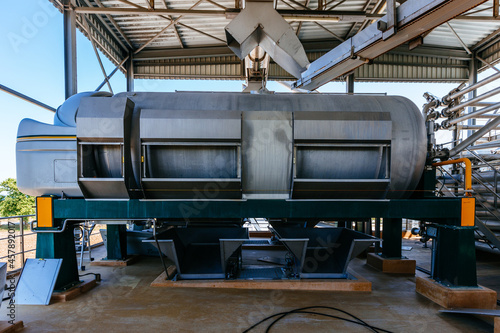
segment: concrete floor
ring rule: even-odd
[[[364,259],[355,259],[351,264],[354,271],[372,282],[374,290],[370,293],[348,292],[318,292],[290,291],[152,288],[149,284],[163,271],[159,258],[144,257],[131,266],[122,268],[88,266],[87,272],[101,273],[103,280],[96,288],[72,301],[44,306],[16,306],[16,320],[24,320],[26,332],[199,332],[240,332],[262,319],[272,314],[307,306],[332,306],[354,314],[372,325],[395,332],[493,332],[493,326],[476,318],[438,314],[440,307],[415,292],[415,277],[386,275],[366,265]],[[360,326],[338,320],[308,315],[293,315],[275,325],[270,332],[361,332],[369,330]],[[500,256],[479,255],[479,282],[499,292]],[[424,249],[419,241],[407,240],[403,244],[414,249],[402,252],[408,257],[417,259],[417,265],[428,266],[430,258],[430,249]],[[1,318],[6,318],[6,301],[0,310]],[[102,246],[93,256],[98,259],[104,255]],[[265,332],[266,323],[251,332]],[[339,315],[335,312],[322,310],[327,313]],[[416,272],[422,276],[426,274]]]

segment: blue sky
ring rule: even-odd
[[[64,101],[62,16],[48,0],[27,0],[23,1],[2,1],[3,9],[0,13],[0,83],[54,107],[58,106]],[[48,123],[53,122],[53,113],[0,91],[0,113],[1,119],[0,141],[0,155],[2,159],[0,166],[0,180],[10,177],[15,178],[15,144],[18,124],[25,117]],[[387,93],[391,95],[401,95],[409,98],[420,108],[425,101],[422,95],[426,90],[441,97],[456,86],[456,84],[439,84],[417,83],[413,84],[395,83],[356,83],[355,88],[356,93]],[[207,91],[211,90],[224,91],[240,91],[243,81],[186,81],[164,80],[135,80],[135,91]],[[103,77],[90,42],[79,32],[77,33],[78,71],[78,92],[94,90],[102,81]],[[125,91],[125,77],[120,71],[110,80],[115,93]],[[345,92],[345,83],[330,83],[320,88],[320,92]],[[287,91],[283,86],[270,81],[268,89],[274,91]],[[107,74],[116,67],[101,54]],[[104,85],[103,90],[108,89]]]

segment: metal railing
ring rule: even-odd
[[[17,215],[19,216],[0,217],[0,222],[8,219],[9,223],[7,229],[7,237],[0,237],[0,241],[8,242],[8,244],[1,244],[0,253],[4,252],[5,256],[0,254],[0,261],[8,261],[7,269],[7,273],[11,274],[23,268],[25,263],[27,253],[36,251],[36,244],[34,248],[26,249],[26,237],[34,236],[38,233],[31,230],[31,224],[35,216],[36,215]],[[100,235],[99,231],[96,227],[90,235],[88,235],[89,241],[91,236]],[[16,243],[19,238],[19,250],[15,245],[13,250],[9,246]],[[20,266],[16,265],[15,261],[20,257]],[[25,228],[28,228],[30,225],[30,232],[26,232]],[[93,246],[101,244],[98,242],[90,245]],[[10,222],[14,219],[19,219],[15,222]],[[19,229],[17,229],[17,225],[19,225]]]
[[[8,273],[14,270],[15,265],[10,262],[14,262],[18,255],[21,255],[21,269],[24,265],[25,259],[25,253],[36,251],[36,247],[33,249],[25,250],[25,237],[35,235],[33,232],[27,233],[24,232],[25,220],[27,223],[29,218],[32,218],[36,215],[17,215],[19,216],[0,217],[0,221],[8,220],[8,236],[0,238],[0,241],[8,241],[13,239],[15,243],[16,238],[15,231],[15,223],[9,221],[12,219],[19,219],[19,223],[20,251],[16,252],[10,249],[9,243],[7,247],[7,254],[3,256],[0,256],[0,262],[7,258],[9,260],[8,269]],[[14,228],[11,229],[10,222],[14,224]],[[13,230],[12,234],[11,230]]]
[[[493,180],[493,184],[490,184],[492,183],[486,181],[480,174],[481,173],[477,173],[475,178],[474,179],[479,183],[487,190],[494,195],[494,204],[495,208],[498,208],[498,199],[500,199],[500,195],[497,193],[498,183],[498,170],[493,166],[486,161],[478,154],[468,148],[465,149],[470,153],[482,163],[482,167],[487,167],[491,170],[492,170],[494,175]],[[480,181],[477,177],[478,175],[481,179]]]
[[[479,236],[476,240],[487,245],[491,249],[500,250],[500,241],[497,237],[497,235],[490,230],[487,223],[476,216],[475,221],[476,228],[475,233]],[[467,186],[464,180],[460,179],[462,174],[452,174],[447,170],[440,166],[438,166],[442,173],[443,177],[446,173],[450,178],[451,182],[455,185],[455,193],[446,186],[446,178],[441,181],[437,179],[442,185],[438,192],[439,193],[445,196],[447,195],[455,197],[461,194],[471,193],[465,190]],[[495,220],[500,222],[500,213],[495,205],[487,202],[482,195],[472,188],[472,193],[476,200],[476,204],[480,206],[483,210],[489,214],[490,219]],[[479,174],[472,173],[472,179],[476,181],[483,188],[495,196],[495,198],[500,198],[499,194],[490,189],[487,185],[478,178]],[[488,185],[492,185],[489,182]],[[462,187],[464,190],[460,190]]]

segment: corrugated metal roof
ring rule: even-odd
[[[221,15],[213,16],[202,16],[188,14],[182,15],[119,15],[87,14],[91,21],[91,31],[100,49],[116,65],[125,58],[128,53],[143,47],[145,51],[155,50],[178,51],[178,56],[169,59],[145,60],[136,57],[134,63],[134,73],[136,78],[217,79],[241,79],[244,75],[240,60],[231,54],[203,54],[192,57],[189,52],[194,48],[226,46],[224,28],[231,20]],[[452,55],[457,51],[464,51],[461,43],[448,26],[444,24],[436,28],[424,38],[423,45],[434,52],[419,53],[423,46],[399,55],[394,53],[386,54],[374,60],[372,64],[362,66],[355,71],[357,80],[384,81],[439,81],[454,82],[468,79],[468,66],[467,55],[457,58]],[[495,34],[500,35],[500,21],[487,18],[492,16],[493,0],[489,0],[458,19],[450,20],[450,24],[468,48],[481,47],[478,54],[488,61],[496,63],[500,57],[500,41],[495,41]],[[314,41],[324,46],[307,51],[311,61],[330,50],[332,42],[347,39],[372,22],[372,17],[362,22],[289,22],[296,31],[300,28],[298,36],[303,44]],[[345,11],[372,14],[383,14],[384,1],[372,0],[335,0],[331,1],[279,0],[277,9],[287,10],[320,9],[326,10]],[[199,10],[219,11],[234,8],[235,0],[179,0],[173,1],[155,0],[154,5],[156,9],[186,10],[192,8]],[[148,9],[148,0],[78,0],[80,6]],[[291,79],[290,75],[273,62],[269,68],[269,80]],[[489,36],[492,41],[486,48],[481,42]],[[60,2],[55,0],[50,1],[60,8]],[[325,9],[317,5],[326,3]],[[84,30],[83,26],[79,23],[79,29]]]

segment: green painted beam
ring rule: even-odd
[[[326,201],[304,200],[266,200],[176,201],[130,200],[123,201],[107,200],[63,199],[54,201],[54,218],[59,219],[142,219],[153,218],[178,219],[211,218],[240,218],[251,217],[313,219],[315,218],[348,219],[377,217],[390,218],[405,218],[443,220],[459,220],[461,216],[461,202],[459,198],[434,198],[432,199],[381,200],[334,200]]]

